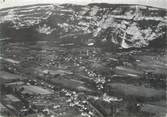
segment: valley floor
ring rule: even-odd
[[[126,50],[113,51],[108,51],[104,48],[97,47],[88,43],[88,46],[79,46],[75,44],[67,44],[57,43],[53,41],[19,42],[10,42],[2,40],[1,43],[2,45],[0,57],[0,71],[1,87],[0,110],[3,117],[10,116],[30,117],[34,116],[61,117],[166,117],[166,85],[167,71],[167,56],[166,49],[154,49],[132,50],[124,51]]]

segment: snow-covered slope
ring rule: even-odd
[[[91,4],[83,6],[79,5],[66,4],[58,5],[45,4],[41,5],[36,5],[3,9],[0,12],[0,26],[1,38],[9,37],[14,40],[24,40],[47,39],[63,41],[77,41],[86,44],[90,40],[94,40],[95,45],[105,45],[110,46],[117,45],[114,47],[123,48],[137,48],[153,46],[164,46],[166,43],[167,21],[167,13],[165,9],[156,8],[147,6],[139,5],[135,5],[99,4]]]

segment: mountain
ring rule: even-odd
[[[9,39],[12,41],[18,40],[21,41],[52,40],[57,42],[70,43],[85,45],[92,43],[96,45],[101,47],[105,46],[124,49],[132,48],[155,47],[159,47],[166,46],[167,42],[166,38],[167,26],[167,10],[165,9],[148,6],[132,4],[133,5],[123,4],[109,4],[101,3],[99,4],[95,3],[93,4],[85,5],[63,4],[59,5],[47,4],[32,5],[28,6],[17,7],[2,9],[0,11],[0,38],[5,39]]]

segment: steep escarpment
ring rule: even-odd
[[[48,39],[52,40],[70,42],[70,41],[75,42],[82,44],[87,44],[92,41],[95,45],[106,45],[113,46],[119,48],[133,48],[152,47],[159,46],[161,47],[166,45],[167,19],[167,13],[165,9],[156,8],[147,6],[135,5],[121,5],[99,4],[90,4],[85,6],[68,4],[58,5],[54,5],[46,4],[44,5],[36,5],[32,6],[18,7],[7,9],[2,9],[0,12],[0,26],[1,38],[11,38],[11,40],[32,40]]]

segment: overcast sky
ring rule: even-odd
[[[116,3],[131,4],[138,4],[147,5],[154,6],[158,7],[165,8],[167,9],[167,0],[5,0],[5,2],[2,1],[4,0],[0,0],[0,9],[3,8],[16,6],[25,5],[33,4],[44,3],[67,3],[82,4],[86,4],[94,2],[99,3],[99,2],[108,3],[114,3],[112,4]]]

